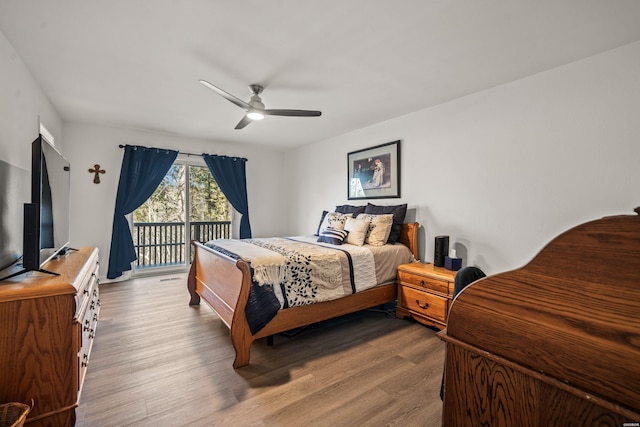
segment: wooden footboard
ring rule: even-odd
[[[188,288],[191,295],[190,305],[198,305],[201,297],[230,329],[232,343],[236,352],[236,357],[233,365],[235,369],[249,364],[249,347],[256,338],[251,334],[245,313],[251,282],[250,266],[242,260],[236,260],[213,250],[198,242],[192,242],[195,249],[195,255],[188,278]]]
[[[253,336],[250,331],[245,312],[251,284],[250,268],[246,262],[234,259],[196,242],[192,242],[195,250],[195,257],[189,273],[187,286],[191,296],[189,305],[198,305],[201,297],[230,329],[231,338],[236,354],[233,367],[238,368],[249,364],[251,344],[257,339],[285,331],[396,300],[396,284],[394,283],[374,288],[336,300],[279,310],[277,315],[262,329]],[[418,258],[417,236],[418,223],[404,224],[400,241],[408,246],[416,258]]]

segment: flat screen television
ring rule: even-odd
[[[23,267],[25,271],[41,270],[43,265],[48,261],[61,253],[66,252],[70,239],[70,163],[40,134],[32,143],[31,200],[31,204],[25,204],[24,209]]]

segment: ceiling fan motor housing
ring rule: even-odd
[[[249,102],[250,105],[255,108],[260,109],[265,109],[265,105],[262,102],[260,97],[256,94],[254,94],[251,98]]]
[[[251,93],[255,95],[259,95],[264,90],[263,86],[262,86],[258,84],[252,84],[248,86],[250,90]]]

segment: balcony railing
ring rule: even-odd
[[[231,221],[199,221],[190,223],[190,230],[188,238],[185,234],[185,222],[151,222],[147,223],[135,222],[133,226],[132,235],[137,258],[134,264],[135,269],[184,265],[187,257],[187,244],[192,240],[204,242],[214,239],[230,237]]]

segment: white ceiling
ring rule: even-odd
[[[0,0],[0,30],[13,46],[64,120],[134,128],[227,142],[239,141],[283,149],[325,139],[584,58],[640,39],[640,0],[330,0],[324,1],[266,0]],[[262,97],[267,108],[322,110],[321,118],[268,117],[241,130],[233,130],[244,111],[198,83],[202,78],[245,100],[249,100],[248,84],[259,83],[266,87]]]

